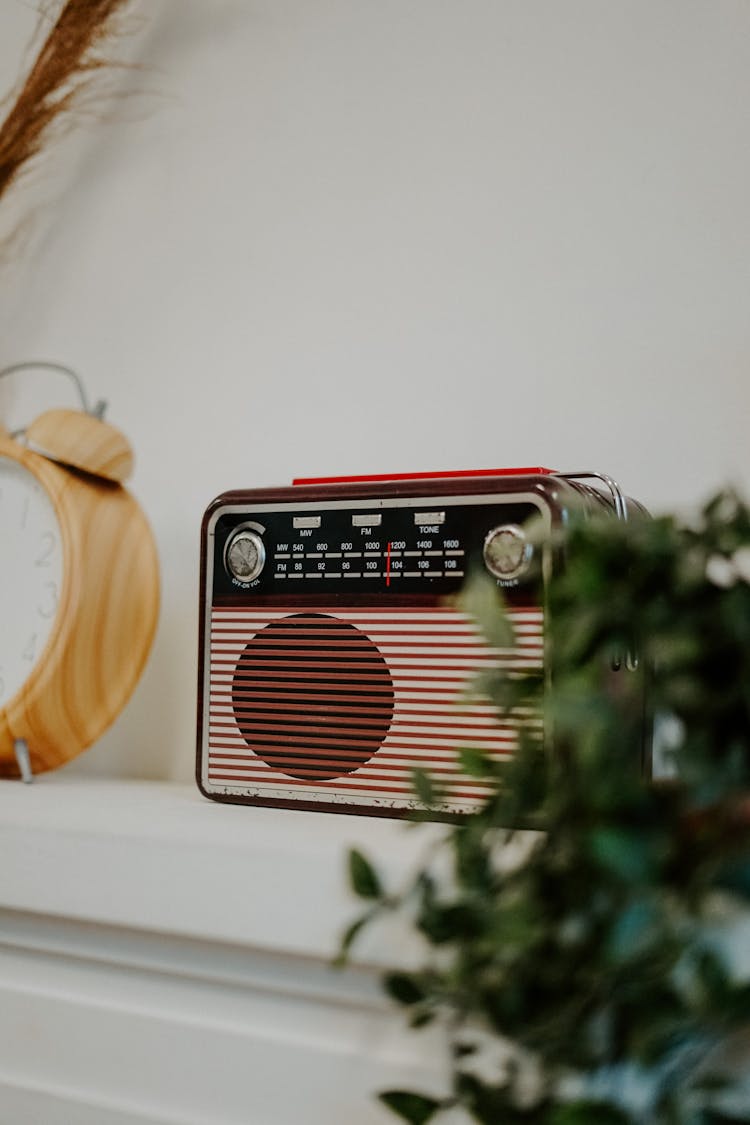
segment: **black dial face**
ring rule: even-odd
[[[456,592],[474,568],[491,569],[500,581],[522,561],[525,545],[519,534],[495,536],[492,547],[493,567],[486,556],[488,536],[501,525],[521,529],[529,519],[540,514],[538,506],[528,501],[479,503],[462,500],[457,504],[433,498],[351,507],[323,507],[313,512],[291,507],[271,511],[251,509],[221,514],[216,522],[212,595],[286,599],[317,594],[322,599],[374,594],[443,596]],[[526,572],[518,578],[521,583],[529,581]],[[256,530],[246,530],[248,520]]]

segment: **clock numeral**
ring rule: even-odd
[[[36,655],[37,633],[33,633],[22,653],[22,656],[26,661],[33,662]]]
[[[51,532],[44,532],[41,537],[42,541],[39,553],[35,561],[35,567],[47,567],[51,565],[51,558],[57,542],[55,535]]]
[[[49,591],[48,595],[44,602],[37,605],[37,612],[42,618],[49,619],[55,615],[58,605],[58,591],[56,583],[52,581],[44,583],[45,589]]]

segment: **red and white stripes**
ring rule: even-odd
[[[482,784],[461,774],[456,751],[473,746],[500,758],[513,754],[517,727],[511,718],[500,720],[492,704],[470,692],[477,672],[500,667],[516,674],[543,668],[543,613],[533,606],[509,611],[517,642],[511,649],[492,648],[469,618],[453,609],[331,608],[313,610],[214,607],[211,616],[209,686],[204,783],[207,789],[272,800],[400,809],[417,805],[409,777],[416,766],[429,771],[447,794],[446,807],[457,811],[471,808],[485,791]]]

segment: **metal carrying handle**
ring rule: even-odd
[[[79,395],[84,412],[98,419],[102,419],[107,407],[106,400],[98,400],[92,407],[89,403],[82,381],[76,372],[71,368],[58,362],[41,360],[35,360],[18,362],[0,369],[0,378],[33,369],[55,371],[68,376],[73,382]],[[11,437],[15,438],[26,432],[23,428],[12,433]]]
[[[587,471],[559,473],[555,475],[568,480],[596,479],[605,483],[613,499],[615,512],[618,518],[623,521],[627,521],[629,516],[626,498],[617,482],[607,475],[598,471],[587,470]]]
[[[595,479],[603,482],[607,487],[613,499],[615,514],[620,521],[627,522],[629,515],[626,498],[619,486],[611,477],[600,472],[588,470],[579,472],[559,473],[555,475],[567,480],[578,480]],[[628,645],[624,654],[624,662],[627,669],[631,671],[636,671],[640,663],[637,653]],[[619,670],[623,662],[623,655],[616,653],[612,659],[612,666],[615,671]]]

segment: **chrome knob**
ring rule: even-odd
[[[225,549],[224,560],[225,568],[232,577],[244,583],[252,582],[261,572],[266,560],[265,546],[259,535],[254,531],[244,528],[238,528],[228,540]]]
[[[528,541],[523,530],[516,525],[508,524],[492,529],[484,539],[483,555],[486,567],[495,577],[504,580],[511,580],[520,576],[528,567],[533,551],[532,545]]]

